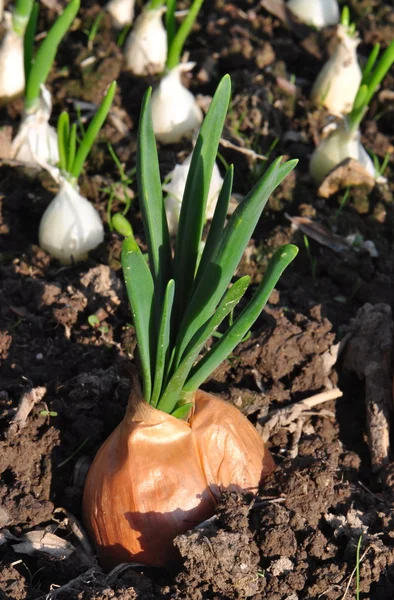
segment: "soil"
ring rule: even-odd
[[[237,273],[250,274],[257,285],[274,250],[289,240],[300,246],[299,255],[280,281],[251,335],[202,387],[232,402],[262,429],[269,410],[285,407],[339,384],[343,397],[306,412],[301,420],[273,430],[268,443],[278,466],[256,499],[224,492],[216,518],[174,540],[183,560],[170,572],[128,564],[108,575],[102,571],[79,529],[84,476],[98,448],[123,417],[130,386],[128,364],[134,355],[135,340],[119,262],[121,238],[106,227],[105,242],[82,263],[63,267],[38,247],[37,231],[40,218],[56,188],[50,178],[0,163],[0,428],[0,599],[26,600],[243,599],[295,600],[352,598],[386,600],[394,598],[394,506],[393,467],[390,461],[378,470],[372,465],[368,442],[364,382],[340,360],[326,360],[349,330],[350,321],[366,303],[394,305],[394,261],[393,160],[391,156],[385,172],[388,182],[368,190],[353,187],[343,207],[344,189],[327,199],[319,198],[308,173],[308,162],[328,115],[312,108],[307,95],[326,55],[332,29],[321,34],[307,29],[291,31],[256,1],[240,0],[207,2],[185,48],[197,65],[187,84],[204,106],[224,72],[232,74],[233,98],[224,135],[234,146],[264,155],[300,158],[297,169],[271,198]],[[80,11],[80,20],[61,47],[48,83],[53,95],[54,119],[67,107],[78,118],[70,98],[94,103],[115,77],[119,83],[114,112],[92,152],[80,184],[107,224],[108,188],[121,180],[104,142],[110,141],[130,176],[131,207],[127,215],[144,248],[134,173],[138,117],[143,92],[158,80],[136,80],[123,70],[122,57],[109,16],[102,18],[97,36],[87,48],[87,35],[103,4],[88,0]],[[394,144],[392,91],[394,74],[389,72],[362,125],[362,142],[382,161]],[[394,9],[384,0],[349,1],[361,38],[360,55],[366,57],[375,42],[387,45],[394,33]],[[258,179],[267,164],[233,148],[221,147],[222,160],[235,164],[234,192],[242,197]],[[308,248],[302,231],[294,229],[285,214],[311,217],[333,234],[356,237],[357,244],[339,250],[310,239]],[[51,555],[39,545],[30,555],[22,550],[23,537],[38,531],[59,536],[64,545]],[[163,177],[190,148],[189,144],[158,148]],[[2,133],[16,131],[22,106],[20,99],[0,109]],[[43,5],[39,22],[43,31],[55,17],[55,12]],[[95,63],[85,70],[80,61],[94,55]],[[101,326],[90,326],[88,317],[95,314]],[[121,200],[115,198],[113,211],[123,208]]]

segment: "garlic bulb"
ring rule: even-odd
[[[215,514],[216,502],[222,488],[256,492],[263,477],[272,472],[274,465],[272,458],[255,428],[235,407],[205,392],[197,391],[194,398],[194,413],[187,423],[152,407],[144,401],[139,390],[133,389],[127,411],[123,420],[100,449],[90,469],[85,486],[83,502],[84,522],[95,544],[104,567],[110,569],[122,562],[137,561],[149,565],[164,566],[178,556],[172,542],[175,537]]]
[[[39,245],[52,256],[67,264],[73,261],[80,261],[85,259],[89,251],[97,247],[104,240],[104,231],[102,222],[98,213],[89,201],[79,194],[77,187],[60,176],[60,188],[58,193],[46,209],[40,223],[39,232]]]
[[[366,170],[371,175],[376,178],[377,174],[372,160],[364,148],[360,141],[360,134],[359,130],[351,131],[346,121],[343,121],[327,138],[323,139],[313,153],[310,163],[310,174],[318,186],[321,183],[328,173],[344,160],[350,158],[358,161]]]
[[[309,25],[315,26],[317,28],[321,28],[339,23],[340,15],[339,6],[337,0],[289,0],[287,3],[287,7],[303,22]]]
[[[110,13],[115,28],[120,29],[124,27],[133,23],[134,15],[134,10],[135,0],[111,0],[106,6],[106,10]]]
[[[182,63],[171,70],[161,81],[158,87],[152,94],[152,111],[153,127],[156,139],[165,144],[177,143],[184,137],[190,138],[195,130],[200,126],[203,117],[201,109],[198,106],[192,93],[184,87],[181,81],[181,73],[189,71],[194,67],[194,63]]]
[[[163,189],[168,195],[165,199],[165,208],[170,235],[176,235],[178,227],[180,212],[188,174],[192,157],[191,153],[181,165],[176,165],[173,171],[169,174],[170,182],[163,185]],[[215,162],[213,169],[206,209],[206,219],[212,219],[215,209],[217,201],[223,182],[219,169]]]
[[[350,37],[347,33],[346,27],[339,25],[337,34],[338,38],[338,43],[331,58],[324,65],[317,78],[312,89],[311,96],[313,101],[317,104],[321,104],[326,107],[331,114],[338,115],[349,113],[352,109],[354,101],[361,83],[362,75],[361,69],[358,63],[356,49],[359,43],[359,37]]]
[[[6,29],[6,33],[0,44],[0,100],[7,100],[23,92],[25,84],[23,49],[23,38],[16,34],[12,27],[12,18],[10,13],[6,12],[4,18]]]
[[[139,76],[150,75],[163,72],[166,63],[167,55],[167,33],[163,25],[162,18],[165,7],[151,10],[145,8],[136,20],[125,47],[126,66],[135,75]]]
[[[32,112],[24,114],[18,133],[12,144],[12,155],[14,159],[32,164],[36,163],[40,168],[44,162],[55,165],[59,162],[58,140],[56,130],[49,123],[52,107],[51,96],[49,91],[42,85],[38,108]]]

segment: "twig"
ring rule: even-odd
[[[338,388],[333,388],[333,389],[314,395],[308,398],[285,407],[271,410],[266,417],[259,420],[264,422],[264,425],[258,424],[258,429],[264,440],[267,441],[274,431],[278,431],[281,427],[288,427],[292,422],[296,421],[302,416],[307,416],[305,412],[318,405],[338,398],[343,395],[342,391]]]
[[[248,156],[255,160],[262,160],[264,161],[269,159],[266,156],[259,154],[254,151],[250,149],[241,147],[234,144],[228,140],[221,138],[220,143],[223,147],[227,148],[232,149],[240,153]]]

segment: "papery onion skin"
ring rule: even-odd
[[[163,185],[163,190],[168,194],[164,201],[168,226],[170,235],[175,236],[178,230],[179,220],[183,197],[186,185],[187,177],[189,172],[192,155],[191,153],[182,164],[178,165],[167,175],[166,179],[171,180]],[[218,198],[223,182],[218,166],[215,161],[213,168],[210,184],[206,208],[205,217],[208,220],[213,218]]]
[[[262,480],[275,469],[275,464],[271,455],[257,430],[237,408],[215,396],[199,390],[196,394],[195,403],[195,409],[190,422],[200,454],[204,470],[209,486],[216,496],[220,493],[220,489],[232,490],[232,488],[246,492],[257,493]],[[226,459],[231,456],[231,460]]]
[[[73,261],[77,262],[86,259],[89,252],[98,246],[104,240],[104,228],[99,214],[90,202],[80,194],[77,188],[67,180],[62,179],[58,193],[48,206],[42,216],[39,228],[39,245],[51,255],[65,264],[69,264]]]
[[[181,63],[164,76],[159,85],[154,91],[152,95],[152,115],[153,127],[156,139],[164,144],[178,143],[184,138],[191,138],[194,131],[198,129],[203,119],[203,115],[193,95],[181,82],[181,73],[189,71],[194,67],[194,63]]]
[[[135,76],[147,76],[163,72],[166,63],[168,46],[167,41],[167,33],[162,23],[163,7],[153,10],[145,9],[137,18],[125,46],[125,54],[126,66]]]
[[[23,57],[23,39],[10,28],[6,33],[0,44],[0,101],[7,101],[23,92],[25,85],[25,81]]]
[[[135,0],[112,0],[106,5],[106,9],[110,14],[113,20],[113,24],[116,29],[121,29],[124,27],[133,23],[134,15],[134,10]]]
[[[315,82],[311,92],[311,98],[316,105],[323,104],[331,114],[339,116],[351,112],[355,98],[361,82],[362,76],[361,68],[358,63],[356,50],[359,43],[359,38],[349,36],[345,27],[339,24],[337,33],[338,41],[337,45],[331,57],[325,64],[319,74]]]
[[[194,398],[195,414],[187,423],[155,409],[132,393],[125,418],[100,449],[90,469],[85,486],[83,508],[85,525],[96,546],[102,566],[108,570],[122,562],[134,561],[153,566],[167,566],[178,556],[172,542],[176,536],[192,528],[215,513],[216,503],[222,487],[244,491],[257,491],[262,478],[274,470],[274,463],[253,425],[235,408],[212,395],[197,391]],[[215,439],[209,444],[207,438],[212,432]]]
[[[342,122],[327,138],[323,139],[314,151],[311,158],[309,169],[311,175],[317,185],[320,185],[326,176],[345,159],[352,158],[360,163],[372,177],[376,178],[377,174],[372,160],[361,143],[359,130],[351,132],[345,122]]]
[[[304,23],[320,28],[336,24],[340,21],[340,12],[337,0],[289,0],[287,3],[287,7]]]

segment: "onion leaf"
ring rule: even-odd
[[[264,308],[274,287],[285,269],[295,257],[298,252],[298,248],[291,244],[287,244],[277,250],[270,261],[262,281],[249,303],[232,325],[214,345],[211,349],[191,371],[186,384],[183,388],[183,392],[191,392],[196,390],[223,360],[225,360],[250,329]]]
[[[155,305],[157,324],[159,321],[162,308],[162,304],[167,284],[172,276],[172,260],[168,228],[164,205],[156,143],[153,130],[150,99],[151,95],[151,88],[144,94],[138,133],[137,166],[137,175],[139,199],[151,268],[155,285]]]
[[[215,330],[238,303],[244,294],[249,284],[250,280],[250,276],[244,276],[238,280],[228,289],[214,314],[201,328],[196,334],[191,343],[183,360],[170,380],[158,403],[158,408],[164,412],[171,413],[179,400],[181,391],[188,376],[191,368],[202,348]]]
[[[150,402],[152,386],[151,366],[152,354],[152,342],[155,338],[152,326],[152,317],[154,286],[152,276],[148,266],[133,236],[125,238],[123,243],[121,257],[122,267],[131,308],[134,326],[135,327],[141,364],[143,384],[143,392],[146,402]]]
[[[206,206],[212,174],[221,135],[230,100],[231,88],[231,79],[226,75],[221,81],[213,98],[207,114],[201,127],[193,153],[182,202],[175,254],[175,280],[176,284],[175,311],[179,314],[183,314],[187,305],[192,288],[198,260],[201,237],[205,220]]]

